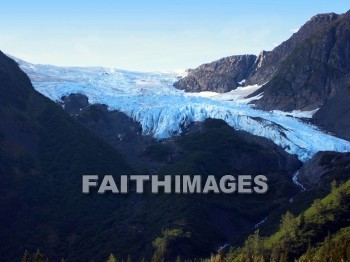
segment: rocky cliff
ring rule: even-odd
[[[227,92],[236,88],[240,85],[239,82],[245,79],[249,75],[250,71],[256,60],[256,55],[239,55],[237,56],[232,56],[221,59],[208,64],[204,64],[197,68],[188,70],[188,75],[174,84],[175,87],[189,92],[212,91],[222,93]]]
[[[350,11],[332,22],[329,23],[316,33],[298,45],[281,65],[279,69],[271,80],[253,95],[263,92],[263,96],[260,100],[253,102],[260,108],[266,110],[277,109],[287,111],[296,110],[311,110],[319,108],[318,112],[314,116],[314,122],[320,127],[330,131],[340,137],[350,139],[350,125],[348,120],[350,119]]]
[[[213,62],[202,65],[195,69],[189,69],[187,76],[179,80],[175,85],[178,89],[182,89],[189,92],[212,91],[223,93],[234,89],[241,85],[256,84],[262,85],[270,80],[276,73],[280,65],[294,49],[297,45],[331,22],[337,19],[339,15],[332,13],[315,16],[303,26],[292,37],[275,48],[271,51],[262,51],[258,56],[252,55],[239,55],[223,58]],[[247,80],[242,82],[242,80]]]
[[[321,128],[343,138],[350,140],[350,79],[350,12],[340,15],[332,13],[316,15],[303,26],[292,37],[269,52],[262,51],[252,64],[250,63],[254,56],[235,56],[221,59],[211,63],[203,65],[193,70],[189,70],[188,76],[175,83],[175,87],[192,92],[207,91],[226,92],[236,88],[243,79],[247,80],[240,84],[245,85],[259,84],[263,86],[249,96],[263,95],[261,99],[252,101],[259,109],[268,110],[276,109],[285,111],[300,110],[310,110],[319,109],[314,116],[312,121]]]

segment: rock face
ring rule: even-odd
[[[317,108],[321,106],[343,86],[348,84],[347,78],[350,71],[350,51],[349,47],[350,41],[350,13],[332,22],[312,36],[298,45],[281,65],[279,69],[269,83],[264,86],[263,89],[257,92],[264,91],[264,97],[256,103],[261,109],[279,109],[288,111],[295,109],[308,110]]]
[[[338,136],[350,140],[350,127],[349,123],[350,115],[350,11],[332,22],[298,45],[283,63],[271,81],[258,90],[253,95],[263,92],[263,97],[254,103],[260,108],[266,110],[277,109],[287,111],[296,110],[312,110],[317,108],[321,109],[314,115],[314,120],[316,124],[334,133]]]
[[[325,14],[317,15],[313,17],[295,33],[287,40],[282,43],[271,51],[262,51],[259,55],[247,80],[246,84],[248,85],[257,84],[262,85],[270,81],[277,72],[279,68],[282,63],[291,53],[297,46],[299,44],[308,38],[328,24],[336,19],[340,16],[334,13]]]
[[[232,56],[221,59],[208,64],[204,64],[197,68],[192,70],[188,70],[188,75],[174,84],[175,87],[189,92],[212,91],[222,93],[227,92],[236,88],[239,86],[239,82],[247,78],[256,59],[256,55],[240,55],[238,56]]]
[[[335,177],[340,176],[347,177],[350,173],[350,153],[341,153],[325,151],[323,152],[319,152],[307,163],[301,168],[298,177],[298,181],[302,184],[307,188],[309,188],[321,182],[324,177],[331,175]]]
[[[350,17],[350,10],[346,14],[338,15],[333,13],[317,15],[300,28],[298,32],[270,52],[262,51],[249,69],[249,63],[243,64],[235,63],[233,67],[228,61],[236,57],[224,58],[209,64],[203,65],[194,70],[190,70],[188,76],[177,82],[174,87],[193,92],[204,91],[226,92],[236,88],[239,83],[232,83],[246,79],[244,85],[258,84],[263,86],[249,96],[252,97],[263,93],[262,99],[252,101],[259,109],[268,110],[276,109],[285,111],[300,110],[312,110],[320,108],[313,118],[313,123],[339,137],[350,140]],[[227,73],[223,78],[223,72]]]
[[[143,153],[149,145],[158,144],[158,142],[151,136],[142,135],[142,130],[140,125],[123,113],[118,111],[112,111],[108,110],[108,106],[103,104],[96,104],[90,105],[87,97],[80,94],[72,94],[62,97],[62,105],[67,113],[112,146],[119,152],[123,152],[124,158],[130,163],[140,166],[146,166],[152,171],[157,170],[158,165]]]
[[[309,21],[296,33],[289,39],[281,44],[271,51],[262,51],[259,56],[251,55],[241,55],[226,57],[208,64],[204,64],[195,69],[188,69],[188,75],[174,84],[175,87],[189,92],[212,91],[221,93],[229,91],[234,89],[241,85],[257,84],[261,85],[269,81],[276,73],[280,65],[294,49],[298,44],[306,39],[326,25],[337,19],[339,15],[330,12],[330,14],[316,15]],[[238,84],[244,79],[246,80],[245,83]]]

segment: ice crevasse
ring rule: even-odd
[[[144,73],[119,70],[100,67],[83,68],[75,67],[59,67],[48,65],[35,65],[16,59],[20,66],[29,76],[36,90],[55,101],[60,101],[63,96],[75,93],[79,93],[87,96],[91,104],[96,103],[106,104],[110,110],[117,110],[126,114],[141,125],[143,134],[150,134],[159,140],[183,133],[183,128],[193,122],[198,122],[208,118],[222,119],[235,129],[245,131],[255,135],[264,137],[271,140],[291,154],[297,154],[300,160],[306,161],[319,151],[330,151],[345,152],[350,151],[350,142],[325,133],[315,127],[301,121],[298,116],[308,117],[308,112],[296,112],[288,113],[277,111],[267,112],[255,109],[244,96],[258,88],[258,86],[242,87],[225,94],[217,94],[212,92],[196,93],[186,93],[173,87],[173,84],[180,75],[176,72]]]

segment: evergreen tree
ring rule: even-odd
[[[39,249],[38,248],[36,252],[33,256],[33,262],[43,262],[43,258],[42,254],[41,254]]]
[[[325,211],[326,207],[325,206],[320,199],[316,199],[313,204],[313,206],[319,214],[321,214]]]
[[[117,260],[115,256],[111,253],[107,261],[108,262],[117,262]]]
[[[279,260],[280,255],[280,251],[279,247],[275,246],[272,249],[270,259],[271,262],[278,262]]]
[[[248,237],[243,248],[244,254],[245,252],[246,261],[254,262],[256,261],[260,261],[264,256],[264,245],[263,241],[259,235],[259,231],[258,229],[255,233],[249,236]]]
[[[219,262],[223,262],[224,260],[224,251],[221,249],[217,255],[217,257],[216,261]]]
[[[24,254],[21,261],[24,262],[30,262],[30,255],[28,251],[29,250],[25,250]]]
[[[302,231],[306,223],[305,218],[305,211],[302,211],[299,216],[299,226]]]
[[[284,253],[281,254],[279,262],[288,262],[288,254],[284,252]]]
[[[331,261],[332,255],[333,245],[331,235],[329,231],[328,234],[324,242],[323,257],[327,261]]]
[[[310,262],[314,260],[312,253],[311,243],[309,240],[308,247],[308,248],[306,252],[299,260],[301,262]]]
[[[331,192],[334,193],[337,189],[337,183],[334,179],[331,183]]]
[[[284,234],[285,237],[289,240],[294,239],[296,236],[297,232],[298,224],[293,214],[288,211],[285,215],[282,216],[282,218],[280,226],[281,230]]]

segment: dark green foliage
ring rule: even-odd
[[[43,262],[43,258],[42,254],[41,254],[39,249],[38,249],[33,256],[33,260],[31,261],[36,262]]]
[[[314,185],[307,190],[299,193],[293,198],[293,202],[278,209],[274,211],[269,214],[269,218],[265,224],[260,228],[260,233],[264,236],[272,234],[279,225],[281,216],[288,211],[289,211],[295,215],[301,215],[304,209],[305,210],[313,204],[314,200],[322,198],[329,194],[334,186],[341,184],[345,182],[350,178],[350,174],[349,170],[345,167],[349,165],[348,153],[341,154],[333,152],[325,155],[330,159],[324,167],[328,170],[322,177],[318,183]]]
[[[116,257],[112,254],[111,253],[107,261],[105,262],[117,262],[117,261]]]
[[[21,262],[30,262],[30,255],[28,251],[29,250],[25,250],[24,254],[22,258]]]
[[[255,259],[262,257],[268,261],[293,261],[298,258],[302,261],[348,261],[350,257],[349,249],[350,245],[350,232],[349,228],[350,222],[350,179],[346,183],[338,187],[334,186],[332,192],[324,198],[316,200],[313,205],[303,212],[299,217],[295,217],[288,211],[282,218],[279,230],[271,236],[261,238],[258,233],[248,237],[243,247],[232,251],[227,256],[227,261],[260,261]],[[335,237],[331,236],[335,233]]]
[[[323,243],[320,244],[320,246],[312,247],[310,246],[307,251],[300,259],[300,261],[318,261],[322,262],[333,261],[350,261],[350,227],[347,227],[340,230],[334,235],[328,234]]]
[[[21,262],[49,262],[49,258],[47,256],[44,260],[44,255],[41,253],[39,249],[37,249],[32,255],[27,251],[29,250],[25,250],[24,254],[22,258]]]

